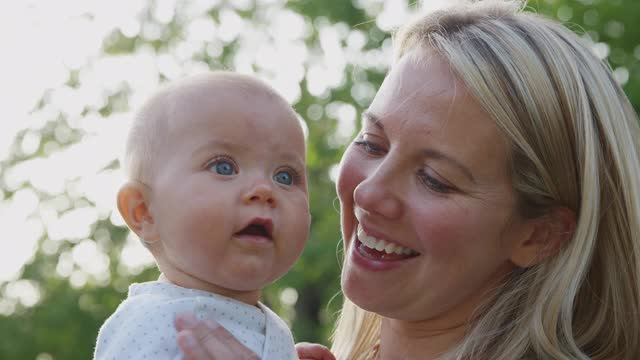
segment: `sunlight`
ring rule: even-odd
[[[21,189],[15,193],[13,197],[9,200],[0,202],[0,226],[6,234],[10,234],[10,236],[4,236],[0,238],[0,245],[5,251],[1,252],[0,260],[0,282],[11,280],[15,279],[19,274],[21,268],[24,263],[31,258],[36,248],[37,243],[44,231],[42,223],[38,220],[31,217],[37,208],[38,204],[38,199],[36,194],[30,189]]]
[[[298,299],[298,293],[295,288],[289,287],[283,289],[280,293],[280,300],[283,304],[287,306],[291,306],[291,307],[295,305]]]
[[[89,207],[84,207],[67,211],[54,221],[47,226],[48,234],[49,239],[56,241],[68,240],[72,242],[87,237],[91,234],[91,226],[98,218],[96,209]]]
[[[326,112],[329,117],[337,120],[337,127],[335,133],[329,139],[330,145],[337,147],[345,145],[350,141],[355,130],[356,124],[356,110],[353,105],[346,103],[333,102],[326,106]]]
[[[134,233],[130,233],[120,255],[120,267],[118,271],[124,274],[139,274],[143,269],[155,264],[155,260],[149,251],[142,244],[139,238]]]
[[[7,298],[12,299],[18,300],[23,306],[27,307],[31,307],[35,305],[39,301],[41,297],[41,293],[38,285],[36,282],[28,280],[19,280],[12,283],[7,286],[4,294]]]
[[[74,247],[72,251],[72,257],[75,263],[81,270],[90,275],[97,276],[108,271],[110,261],[107,255],[99,251],[94,240],[89,239],[85,239]]]

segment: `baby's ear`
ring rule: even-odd
[[[134,181],[129,181],[122,185],[117,195],[117,202],[118,210],[130,229],[135,232],[142,241],[146,243],[150,243],[156,241],[158,237],[157,230],[152,216],[149,211],[148,201],[149,189],[142,183]]]
[[[516,245],[511,254],[511,261],[519,267],[526,268],[538,264],[547,258],[556,254],[573,236],[576,225],[576,218],[574,212],[565,207],[556,207],[548,214],[536,219],[526,220],[529,222],[530,230],[527,236],[520,244]]]

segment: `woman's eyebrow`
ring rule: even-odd
[[[457,168],[463,173],[474,183],[477,183],[472,173],[463,163],[452,157],[437,150],[433,149],[424,149],[422,152],[426,158],[430,158],[436,160],[445,161]]]

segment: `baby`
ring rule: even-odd
[[[95,359],[181,359],[182,355],[176,344],[175,314],[190,312],[200,319],[213,318],[263,359],[298,359],[291,333],[284,321],[259,301],[261,289],[286,273],[298,258],[307,239],[310,222],[305,166],[305,144],[303,131],[295,113],[286,101],[267,85],[251,77],[227,72],[214,72],[175,83],[151,98],[136,117],[128,138],[125,163],[129,179],[120,189],[117,198],[118,209],[131,230],[135,232],[153,255],[161,273],[158,281],[131,285],[127,298],[101,327],[94,355]]]

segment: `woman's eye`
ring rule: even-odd
[[[222,159],[221,160],[217,160],[213,162],[208,165],[208,169],[217,173],[218,174],[226,176],[233,175],[237,173],[234,165],[231,161]]]
[[[364,150],[366,152],[373,155],[379,155],[383,153],[384,153],[384,149],[376,144],[372,142],[365,140],[362,140],[358,141],[354,141],[354,145],[362,147]]]
[[[286,185],[292,185],[294,181],[294,175],[289,171],[281,170],[283,171],[279,171],[274,175],[273,179],[277,182]]]
[[[436,192],[441,193],[451,193],[454,189],[453,187],[442,182],[438,180],[432,176],[428,174],[423,170],[421,170],[418,175],[422,183],[430,189]]]

